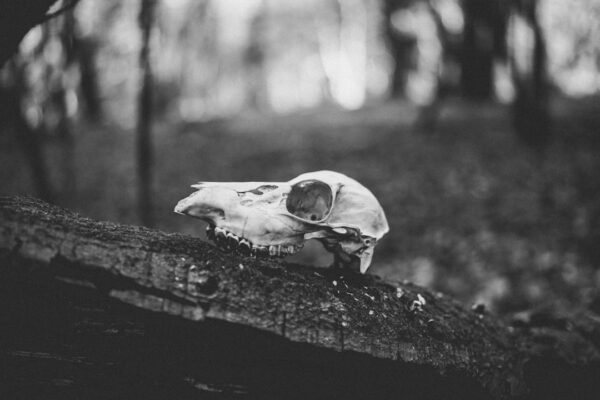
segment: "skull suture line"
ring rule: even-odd
[[[264,255],[278,257],[298,252],[308,239],[319,239],[326,249],[334,254],[334,266],[351,266],[364,273],[370,265],[375,245],[389,230],[384,212],[374,195],[358,182],[340,173],[329,171],[319,171],[303,174],[287,182],[202,182],[191,186],[198,190],[180,201],[175,208],[175,212],[199,218],[209,223],[206,235],[222,249],[228,251],[237,251],[245,255]]]

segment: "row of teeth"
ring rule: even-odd
[[[303,246],[302,244],[294,245],[290,244],[286,245],[274,245],[266,246],[253,244],[247,239],[238,236],[222,228],[209,225],[206,229],[206,236],[212,241],[222,250],[228,252],[236,252],[245,256],[259,256],[282,257],[297,253]]]

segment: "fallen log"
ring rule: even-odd
[[[32,198],[0,197],[0,327],[1,360],[0,391],[27,397],[71,397],[192,398],[200,393],[217,398],[233,396],[268,398],[360,397],[449,398],[553,398],[600,393],[597,378],[600,368],[600,319],[589,313],[563,318],[560,324],[536,324],[526,321],[515,327],[494,316],[466,308],[449,297],[405,282],[385,282],[371,276],[222,253],[198,238],[92,220]]]

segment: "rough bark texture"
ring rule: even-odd
[[[598,390],[600,327],[597,316],[586,314],[571,318],[529,318],[514,328],[487,314],[470,311],[446,296],[406,283],[385,283],[372,277],[224,254],[199,239],[142,228],[90,220],[32,198],[0,197],[0,326],[0,366],[0,392],[17,393],[28,398],[68,397],[191,398],[201,393],[209,397],[312,398],[321,396],[431,398],[552,398],[590,394]]]

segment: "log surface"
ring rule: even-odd
[[[145,360],[141,378],[176,386],[182,398],[199,390],[216,394],[290,395],[289,383],[298,392],[339,394],[342,386],[356,395],[358,389],[417,398],[454,397],[525,398],[580,390],[584,393],[598,389],[593,377],[599,372],[600,325],[596,316],[583,315],[559,325],[512,327],[491,315],[474,312],[448,297],[408,283],[382,281],[370,276],[226,254],[197,238],[138,227],[94,221],[32,198],[4,197],[0,199],[0,271],[6,278],[0,287],[5,310],[9,301],[18,312],[3,312],[3,325],[13,327],[3,334],[5,363],[21,366],[4,377],[12,389],[19,390],[18,376],[32,358],[38,364],[40,351],[33,351],[41,327],[55,334],[59,349],[78,341],[86,343],[73,355],[42,351],[44,362],[88,365],[90,375],[98,376],[97,365],[118,365],[123,376],[131,376],[131,370],[123,367],[123,353],[130,362],[149,352],[161,356]],[[64,387],[94,387],[87,379],[70,377]],[[256,376],[230,376],[248,368],[257,370]],[[556,382],[552,374],[560,374],[565,380],[554,390],[548,385]],[[211,382],[222,381],[218,390],[204,382],[208,373]],[[18,333],[33,326],[27,341]],[[162,362],[174,364],[167,374],[160,366]],[[158,389],[138,393],[160,397]],[[281,379],[266,382],[265,378],[281,374]],[[114,384],[115,391],[133,386]],[[123,339],[131,345],[121,352]]]

